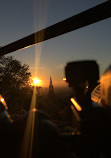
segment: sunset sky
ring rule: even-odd
[[[111,18],[104,20],[99,22],[77,30],[52,39],[46,41],[31,47],[8,54],[15,57],[14,58],[30,66],[30,70],[33,77],[37,77],[44,82],[42,82],[43,86],[48,86],[50,77],[51,75],[53,82],[54,86],[63,86],[65,81],[62,80],[64,76],[64,67],[67,62],[88,59],[95,59],[100,67],[100,73],[102,74],[107,67],[111,64]],[[107,0],[47,0],[1,0],[0,7],[0,19],[1,23],[0,28],[0,47],[10,43],[29,35],[35,32],[45,28],[63,20],[79,13],[99,4]]]

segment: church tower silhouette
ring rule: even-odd
[[[50,75],[50,80],[49,89],[49,93],[52,94],[54,93],[52,81],[52,79]]]

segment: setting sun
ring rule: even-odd
[[[35,83],[33,84],[37,84],[41,81],[40,80],[39,81],[36,77],[33,82]]]
[[[33,81],[31,85],[36,86],[41,86],[41,84],[42,84],[40,79],[36,78],[33,78]]]

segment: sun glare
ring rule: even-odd
[[[40,81],[40,79],[39,81],[36,77],[34,80],[34,84],[38,84]]]
[[[33,78],[33,80],[32,85],[35,86],[41,86],[41,80],[37,78]]]

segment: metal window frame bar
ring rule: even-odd
[[[9,44],[5,46],[0,48],[0,56],[2,56],[15,51],[34,45],[47,40],[64,34],[75,30],[86,26],[97,22],[111,17],[111,1],[109,0],[105,2],[94,7],[83,12],[73,16],[67,19],[53,25],[37,32],[30,35],[14,42]]]

